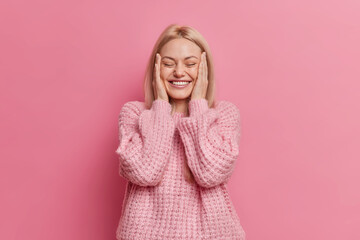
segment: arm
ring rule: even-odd
[[[219,101],[215,108],[209,108],[207,99],[202,98],[200,99],[194,99],[189,102],[189,110],[190,116],[182,118],[178,127],[181,138],[184,145],[188,163],[196,181],[200,186],[209,188],[228,181],[232,173],[237,158],[239,154],[240,130],[240,114],[236,105],[226,101]]]
[[[141,102],[134,101],[126,103],[122,108],[119,115],[119,139],[120,143],[116,151],[119,156],[119,174],[128,180],[140,186],[156,186],[162,179],[165,168],[168,162],[172,147],[175,126],[170,114],[171,110],[171,105],[166,101],[158,99],[153,102],[151,109],[145,109]]]

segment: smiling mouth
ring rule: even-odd
[[[185,81],[173,80],[169,80],[169,82],[171,85],[178,86],[185,86],[189,85],[192,81],[184,80]]]

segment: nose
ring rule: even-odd
[[[177,64],[175,69],[174,72],[174,76],[178,78],[183,77],[184,75],[184,66],[183,68],[182,64]]]

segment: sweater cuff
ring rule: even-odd
[[[205,112],[209,109],[208,104],[208,100],[204,98],[199,98],[201,99],[191,99],[188,105],[190,118],[192,116],[200,115]]]
[[[171,110],[171,104],[169,102],[162,99],[157,99],[153,101],[152,105],[152,109],[155,111],[165,112],[169,114],[170,116]]]

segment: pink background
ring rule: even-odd
[[[115,152],[118,142],[117,116],[125,101],[142,100],[142,79],[150,52],[159,34],[170,23],[188,24],[199,30],[207,40],[213,52],[217,79],[218,98],[233,101],[240,109],[242,116],[242,150],[228,187],[248,240],[360,239],[360,194],[359,189],[360,173],[360,83],[360,3],[356,0],[330,1],[326,0],[219,1],[128,1],[51,1],[41,0],[29,1],[7,0],[0,3],[0,109],[1,113],[0,168],[0,239],[38,239],[115,239],[115,232],[119,219],[126,181],[118,175],[118,160]]]

